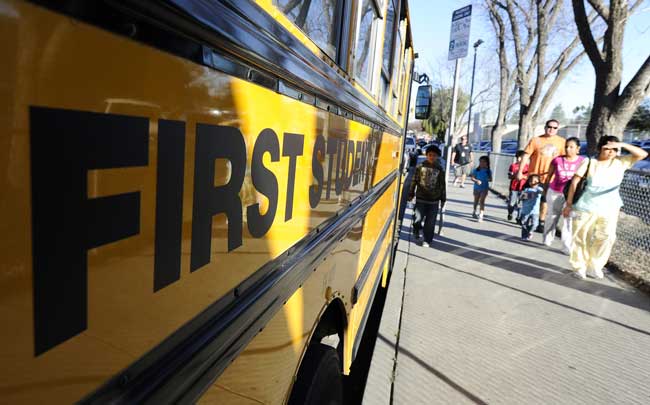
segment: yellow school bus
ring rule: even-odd
[[[406,0],[158,0],[34,1],[0,0],[0,257],[0,403],[298,403],[341,402],[343,378],[353,363],[375,293],[386,280],[391,267],[403,135],[407,113],[413,54]]]

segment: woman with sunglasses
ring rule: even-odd
[[[626,143],[621,143],[616,136],[604,136],[599,139],[597,147],[598,155],[594,158],[584,160],[573,177],[563,212],[564,218],[572,217],[573,245],[570,256],[570,263],[577,277],[585,279],[587,275],[596,278],[603,278],[603,269],[609,258],[611,250],[616,238],[616,228],[622,200],[619,193],[619,187],[623,179],[624,172],[636,162],[645,158],[648,154],[643,149]],[[586,185],[580,199],[574,204],[575,191],[581,178],[586,176]],[[621,149],[627,150],[630,154],[626,156],[618,156]]]

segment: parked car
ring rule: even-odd
[[[490,141],[484,140],[486,141],[480,141],[480,144],[478,149],[476,150],[481,151],[491,151],[492,149],[492,142]]]
[[[501,147],[501,153],[508,153],[512,154],[516,153],[517,149],[517,142],[515,141],[503,141]]]
[[[413,165],[415,161],[414,158],[416,155],[417,151],[415,139],[411,136],[407,136],[405,140],[404,159],[404,170],[408,170],[409,167]]]
[[[405,154],[414,154],[416,151],[416,143],[414,138],[410,136],[407,136],[405,140]]]
[[[636,170],[646,171],[650,172],[650,147],[645,149],[649,154],[645,159],[644,159],[637,162],[633,165],[631,169]]]

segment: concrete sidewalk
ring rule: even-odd
[[[505,202],[492,195],[488,196],[485,221],[479,224],[472,217],[472,188],[459,189],[449,186],[445,230],[428,249],[410,241],[410,209],[406,212],[396,259],[364,395],[364,404],[461,404],[465,403],[516,404],[650,404],[650,298],[608,274],[605,280],[577,280],[569,274],[568,258],[559,251],[559,240],[552,249],[541,245],[541,234],[536,233],[532,242],[520,241],[520,227],[506,221]]]

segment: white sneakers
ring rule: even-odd
[[[425,241],[423,241],[422,246],[426,248],[430,247],[429,243],[428,243]]]
[[[588,270],[587,275],[593,278],[598,279],[602,279],[604,278],[604,274],[602,270],[603,269],[589,269],[589,272]]]
[[[574,275],[578,278],[584,280],[588,277],[587,276],[597,279],[602,279],[604,278],[604,274],[602,269],[593,270],[591,269],[588,271],[584,269],[580,269],[576,271],[574,271]]]
[[[586,278],[586,270],[584,269],[580,269],[576,271],[574,271],[574,276],[580,279],[585,280]]]
[[[481,212],[478,216],[478,222],[483,222],[483,213]]]

